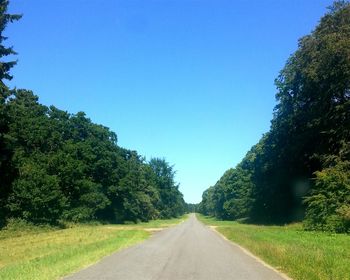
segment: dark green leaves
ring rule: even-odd
[[[74,115],[61,111],[53,106],[49,108],[40,104],[37,97],[30,91],[19,90],[14,92],[8,102],[4,105],[8,114],[8,130],[4,135],[7,140],[6,144],[9,151],[8,168],[2,170],[1,178],[4,184],[6,177],[6,188],[2,185],[1,212],[6,213],[4,218],[17,217],[36,223],[56,223],[60,220],[79,222],[95,220],[103,220],[111,222],[138,221],[146,221],[157,218],[175,217],[184,213],[185,209],[185,204],[174,180],[174,172],[171,166],[163,160],[152,159],[150,164],[146,163],[136,152],[120,148],[116,143],[117,136],[107,128],[93,123],[81,112]]]
[[[0,60],[1,58],[0,65],[0,91],[4,90],[5,86],[3,80],[5,79],[9,80],[13,79],[9,72],[12,67],[16,64],[16,61],[4,61],[4,57],[11,55],[15,55],[16,53],[13,49],[12,47],[7,47],[4,45],[4,41],[8,38],[6,37],[5,37],[3,33],[8,23],[19,20],[21,17],[21,15],[16,15],[8,14],[7,12],[9,1],[7,0],[0,0]]]
[[[312,33],[300,39],[298,49],[289,59],[276,80],[277,92],[276,96],[277,102],[270,130],[235,169],[228,170],[214,187],[210,188],[204,193],[200,208],[203,213],[210,214],[223,219],[238,219],[246,216],[252,221],[262,223],[284,223],[303,219],[306,206],[306,228],[338,231],[349,231],[349,209],[348,164],[350,157],[350,3],[337,0]]]
[[[340,162],[334,166],[325,169],[321,171],[316,172],[315,186],[310,195],[305,200],[305,202],[308,206],[306,213],[305,225],[307,229],[313,229],[340,232],[346,232],[350,230],[350,162]]]

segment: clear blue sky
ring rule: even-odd
[[[40,102],[74,113],[84,111],[95,122],[109,127],[117,133],[119,145],[136,150],[147,158],[160,157],[175,165],[177,172],[176,178],[187,202],[199,202],[203,191],[215,183],[228,168],[234,167],[269,128],[275,101],[274,81],[289,55],[296,50],[298,38],[309,33],[313,29],[332,1],[310,0],[234,0],[153,0],[147,1],[119,0],[12,0],[10,11],[25,14],[21,21],[11,25],[6,32],[19,55],[19,63],[12,72],[15,76],[10,85],[33,90],[40,98]]]

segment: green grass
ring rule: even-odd
[[[283,226],[263,226],[242,224],[231,221],[218,221],[216,219],[197,214],[198,219],[207,225],[216,226],[217,230],[227,238],[247,249],[255,255],[259,257],[269,264],[296,280],[314,280],[318,279],[331,280],[350,280],[350,235],[342,234],[333,234],[321,232],[316,232],[304,231],[301,224],[295,224]]]
[[[15,279],[32,280],[57,279],[95,263],[103,257],[121,249],[141,242],[150,236],[153,230],[171,226],[176,224],[186,219],[186,216],[177,219],[163,220],[155,220],[148,223],[125,225],[76,225],[71,228],[65,229],[61,229],[46,227],[24,227],[21,229],[9,229],[0,231],[0,279]]]
[[[189,215],[187,214],[184,215],[178,218],[168,219],[163,219],[153,220],[146,223],[140,223],[133,226],[137,228],[140,227],[144,229],[160,228],[164,228],[168,227],[173,226],[180,223],[184,221],[188,218]]]

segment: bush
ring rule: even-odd
[[[36,164],[28,161],[20,170],[21,176],[13,182],[13,191],[9,198],[8,208],[12,211],[13,217],[20,218],[33,223],[56,223],[61,215],[66,203],[66,199],[61,192],[59,186],[59,181],[57,176],[50,176],[41,168]]]
[[[305,228],[311,230],[320,230],[336,232],[350,232],[350,162],[338,162],[335,166],[324,169],[315,173],[315,187],[309,196],[303,201],[307,204],[306,217],[304,223]]]

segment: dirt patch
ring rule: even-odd
[[[144,230],[152,233],[153,232],[158,232],[164,230],[164,228],[145,228]]]

